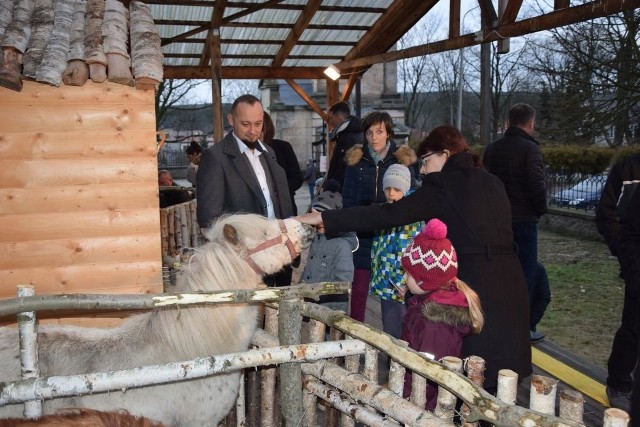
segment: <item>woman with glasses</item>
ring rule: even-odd
[[[416,162],[416,153],[406,145],[399,147],[393,142],[393,123],[389,113],[381,111],[374,111],[366,116],[362,124],[365,140],[364,145],[356,145],[345,152],[346,167],[342,191],[344,208],[359,206],[366,206],[386,203],[383,186],[383,177],[388,167],[399,162],[407,166]],[[351,295],[350,315],[353,319],[363,322],[364,320],[371,276],[371,252],[373,233],[369,231],[358,234],[359,246],[354,253],[354,279],[352,284]]]
[[[296,219],[323,228],[328,236],[343,231],[367,232],[437,218],[448,225],[449,237],[456,249],[459,263],[459,279],[467,283],[479,295],[485,316],[485,326],[480,334],[466,337],[463,343],[463,358],[474,354],[486,360],[485,389],[495,393],[499,369],[510,369],[516,372],[521,380],[531,374],[531,353],[529,337],[527,288],[521,267],[512,244],[511,209],[504,187],[500,180],[477,165],[462,134],[452,126],[441,126],[434,129],[420,144],[417,151],[421,162],[422,186],[413,193],[395,203],[345,209],[337,211],[312,212]]]

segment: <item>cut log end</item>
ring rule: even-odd
[[[21,77],[21,52],[14,48],[9,46],[4,46],[2,53],[2,59],[0,62],[0,85],[9,89],[20,92],[22,89],[23,85]]]
[[[98,62],[89,64],[89,74],[92,81],[96,83],[100,83],[104,82],[107,78],[107,69],[106,65]]]
[[[136,78],[135,81],[135,88],[139,90],[155,90],[157,89],[160,82],[156,81],[156,80],[145,77],[141,77],[143,78]]]
[[[89,67],[84,61],[80,60],[72,60],[68,63],[67,67],[63,73],[63,81],[65,85],[72,86],[83,86],[87,81],[89,77]]]
[[[109,81],[134,87],[134,80],[129,66],[130,64],[130,59],[117,53],[107,53],[108,65],[107,69],[108,73],[108,79]]]

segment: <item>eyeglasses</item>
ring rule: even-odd
[[[421,165],[422,167],[426,167],[427,164],[429,160],[429,157],[435,154],[441,153],[437,151],[435,151],[424,155],[420,157]]]

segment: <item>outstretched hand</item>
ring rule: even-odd
[[[305,224],[314,225],[319,233],[324,233],[324,225],[322,219],[321,213],[312,208],[311,212],[301,215],[295,217],[293,218]]]

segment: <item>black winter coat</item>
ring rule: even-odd
[[[617,204],[623,188],[623,181],[640,181],[640,154],[635,154],[617,162],[611,169],[608,176],[607,181],[602,191],[601,197],[595,213],[595,220],[598,231],[604,238],[613,256],[618,256],[617,243],[619,226],[617,212]]]
[[[349,124],[341,131],[334,136],[335,144],[331,157],[328,170],[324,180],[325,184],[329,179],[334,179],[339,182],[341,189],[344,183],[346,164],[344,161],[345,154],[347,150],[357,144],[362,144],[364,140],[364,136],[362,126],[362,120],[352,115],[349,119]]]
[[[289,142],[277,139],[273,139],[270,145],[273,149],[276,155],[277,163],[284,169],[287,179],[292,206],[294,215],[297,215],[297,207],[295,201],[295,192],[302,186],[304,179],[297,157],[293,148]]]
[[[497,374],[500,369],[510,369],[518,373],[520,380],[531,374],[531,349],[529,339],[529,310],[527,289],[523,273],[512,243],[511,208],[503,185],[500,180],[483,169],[474,167],[471,153],[459,153],[450,157],[441,172],[432,173],[423,177],[422,186],[410,195],[395,203],[328,211],[321,213],[327,235],[348,231],[371,231],[438,218],[448,226],[448,236],[457,251],[459,264],[459,278],[464,281],[478,293],[485,316],[485,326],[480,334],[466,337],[463,344],[463,356],[476,355],[486,359],[485,387],[497,386]]]
[[[496,176],[502,181],[511,204],[512,222],[537,222],[541,216],[547,212],[545,175],[544,174],[544,162],[542,152],[537,141],[523,129],[512,125],[507,129],[502,137],[488,146],[484,153],[483,164],[488,171]]]

